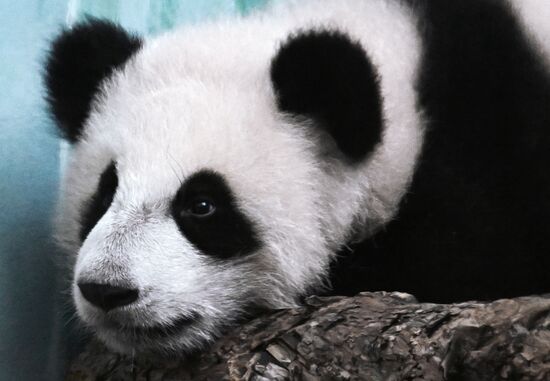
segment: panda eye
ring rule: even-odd
[[[243,256],[257,250],[261,245],[253,224],[241,210],[239,205],[224,177],[219,173],[206,169],[201,169],[188,177],[176,193],[171,205],[171,216],[184,238],[202,254],[221,259],[229,258],[233,256]]]
[[[195,200],[190,204],[190,206],[184,211],[188,214],[190,214],[196,217],[200,217],[202,218],[211,216],[217,210],[214,204],[211,200],[204,198],[199,198]]]
[[[83,212],[82,217],[82,224],[80,234],[81,241],[84,241],[88,234],[98,222],[111,206],[118,186],[118,176],[116,166],[114,162],[112,162],[101,175],[99,181],[96,192],[87,203],[86,208]]]

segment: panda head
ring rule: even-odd
[[[71,148],[59,210],[57,238],[67,253],[71,271],[71,289],[79,317],[107,344],[119,352],[190,352],[204,346],[254,308],[283,308],[296,305],[299,296],[323,285],[329,264],[337,250],[355,235],[372,228],[381,208],[374,198],[368,178],[374,150],[380,144],[383,130],[382,99],[377,73],[361,44],[341,31],[318,29],[288,33],[269,42],[246,33],[235,43],[232,29],[220,34],[215,26],[200,33],[192,29],[144,41],[105,21],[89,20],[63,32],[53,43],[44,73],[50,110]]]

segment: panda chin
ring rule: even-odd
[[[187,340],[185,338],[193,335],[190,328],[200,323],[200,318],[198,314],[194,313],[193,314],[179,317],[168,323],[161,323],[146,325],[148,326],[122,324],[113,320],[106,321],[105,323],[95,327],[96,333],[102,341],[117,352],[128,354],[141,353],[157,353],[162,352],[166,354],[168,348],[172,347],[173,352],[182,352],[192,351],[196,349],[186,344]]]
[[[142,337],[152,339],[163,339],[171,336],[175,336],[181,333],[185,329],[191,325],[197,320],[197,314],[193,314],[190,316],[183,316],[174,320],[169,323],[164,323],[145,326],[135,325],[124,325],[114,321],[107,324],[108,328],[116,331],[125,335],[139,338]]]

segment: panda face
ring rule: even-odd
[[[61,34],[53,44],[46,70],[46,83],[51,111],[64,135],[72,144],[57,221],[57,239],[68,254],[73,298],[81,320],[112,348],[121,352],[189,352],[203,347],[256,308],[284,308],[296,306],[300,296],[324,286],[328,267],[336,252],[350,240],[371,233],[391,217],[410,179],[422,138],[411,84],[417,57],[413,50],[399,50],[399,59],[376,40],[380,34],[391,37],[390,46],[415,46],[415,26],[397,2],[371,1],[358,10],[352,1],[331,8],[315,2],[297,12],[275,15],[271,24],[261,18],[193,27],[144,42],[110,23],[92,19]],[[355,32],[331,26],[332,11],[340,12]],[[390,62],[389,66],[377,66],[372,62]],[[372,23],[363,22],[368,14]]]
[[[121,85],[113,81],[113,90],[105,91],[104,106],[99,106],[90,117],[85,136],[75,145],[67,176],[67,191],[62,229],[64,238],[72,237],[71,250],[78,253],[74,269],[73,292],[79,316],[107,343],[118,350],[188,350],[206,342],[243,315],[244,310],[257,306],[279,308],[292,306],[305,287],[319,282],[328,258],[317,215],[319,173],[313,162],[311,144],[301,129],[291,128],[270,109],[273,105],[263,93],[248,94],[231,89],[217,105],[211,94],[222,91],[184,83],[182,87],[129,102],[117,99]],[[305,248],[311,254],[307,262],[297,262]],[[97,285],[119,287],[115,291]]]

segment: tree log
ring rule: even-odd
[[[68,375],[68,380],[318,380],[469,380],[550,380],[550,295],[498,300],[490,303],[470,302],[449,305],[418,303],[410,294],[377,292],[360,294],[355,297],[309,297],[303,308],[278,311],[252,320],[220,339],[210,350],[191,359],[157,359],[122,356],[110,352],[97,342],[92,342],[73,364]]]

